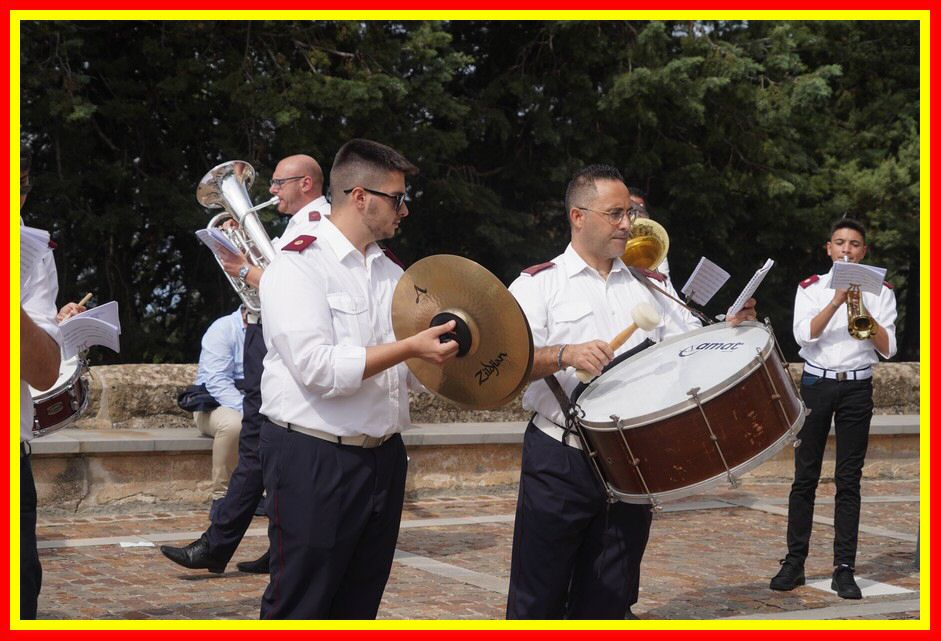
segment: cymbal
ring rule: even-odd
[[[534,351],[531,332],[525,316],[515,299],[498,278],[476,262],[456,255],[433,255],[418,261],[406,270],[395,289],[392,304],[393,330],[397,341],[412,336],[431,326],[457,320],[455,331],[446,335],[461,345],[458,355],[440,367],[416,358],[405,361],[410,370],[426,388],[465,409],[494,409],[511,401],[527,383],[532,368]]]

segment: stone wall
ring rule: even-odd
[[[193,425],[191,415],[177,407],[176,398],[181,390],[195,380],[196,364],[128,364],[91,367],[91,401],[83,419],[74,426],[80,429],[139,429],[163,427],[189,427]],[[920,368],[918,363],[881,363],[874,368],[875,405],[877,414],[918,414],[920,410]],[[445,400],[427,394],[413,395],[411,399],[411,418],[413,423],[521,421],[528,419],[528,414],[521,408],[521,396],[501,409],[485,411],[462,410]],[[793,379],[798,380],[803,367],[799,364],[790,368]]]

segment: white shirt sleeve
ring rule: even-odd
[[[509,291],[516,299],[524,313],[531,329],[534,347],[538,349],[547,346],[549,330],[548,325],[548,315],[546,294],[541,291],[540,278],[523,274],[511,283]]]
[[[57,310],[55,301],[58,293],[57,273],[53,255],[50,250],[35,266],[33,272],[27,280],[21,292],[21,306],[35,323],[61,346],[63,341],[56,318]]]
[[[324,279],[299,257],[282,255],[265,270],[262,279],[261,294],[265,331],[270,338],[269,349],[275,350],[298,385],[320,394],[326,399],[354,394],[361,387],[365,370],[366,350],[364,346],[347,342],[338,342],[334,329],[333,313],[327,299]]]

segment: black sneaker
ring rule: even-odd
[[[845,564],[840,564],[834,571],[831,583],[831,588],[836,592],[839,597],[846,599],[861,599],[862,595],[861,591],[854,579],[854,568]]]
[[[805,584],[805,578],[804,569],[802,564],[790,559],[783,559],[779,561],[781,568],[777,574],[771,580],[770,585],[770,589],[780,591],[790,591],[797,587]]]

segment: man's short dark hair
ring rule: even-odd
[[[564,204],[566,216],[576,204],[584,205],[583,201],[597,194],[595,182],[601,180],[606,180],[624,182],[623,177],[619,170],[612,166],[601,164],[592,164],[582,169],[574,175],[568,184],[565,194]]]
[[[840,229],[847,228],[856,231],[862,236],[863,244],[866,244],[866,230],[862,223],[854,219],[843,217],[832,224],[830,231],[830,237],[832,238],[833,234]]]
[[[340,148],[334,158],[330,173],[330,188],[332,199],[335,200],[343,196],[343,191],[357,186],[374,187],[371,183],[385,179],[388,172],[400,172],[407,176],[418,174],[418,168],[396,150],[386,145],[366,139],[351,139]]]

